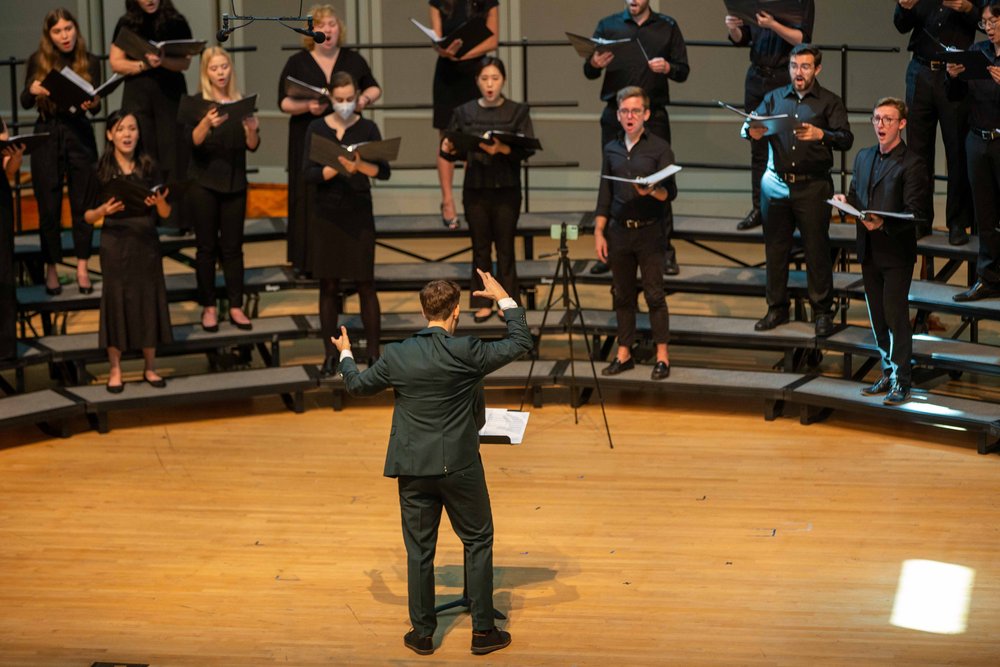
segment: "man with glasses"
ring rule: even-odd
[[[600,97],[607,104],[601,116],[601,150],[621,132],[617,114],[616,93],[626,86],[640,86],[650,99],[650,117],[646,127],[651,133],[671,143],[669,117],[666,106],[669,102],[669,81],[685,82],[690,72],[684,39],[677,23],[672,17],[651,11],[648,0],[625,0],[625,10],[601,19],[594,32],[594,37],[613,40],[633,39],[636,43],[615,53],[610,51],[596,52],[584,64],[584,74],[589,80],[604,77]],[[663,220],[664,232],[665,273],[673,275],[679,272],[675,251],[670,241],[673,227],[672,215]],[[591,273],[605,273],[608,267],[598,264]]]
[[[669,318],[663,283],[663,219],[671,214],[671,202],[677,195],[675,179],[671,176],[661,183],[647,186],[602,178],[595,216],[595,248],[598,259],[611,265],[618,343],[616,358],[601,373],[609,377],[633,369],[635,364],[631,354],[636,331],[637,290],[636,273],[640,271],[657,360],[651,373],[652,380],[666,379],[670,372],[668,352]],[[631,86],[618,91],[616,115],[624,132],[605,146],[601,174],[625,178],[638,178],[653,174],[673,164],[674,156],[669,143],[645,129],[645,123],[651,116],[649,98],[641,87]]]
[[[981,0],[897,0],[892,22],[900,33],[910,33],[908,49],[913,54],[906,73],[906,101],[909,111],[907,138],[910,149],[922,157],[928,169],[928,179],[932,179],[935,166],[936,126],[940,126],[945,152],[948,177],[946,207],[946,221],[951,245],[961,245],[968,242],[967,229],[971,226],[973,215],[968,177],[965,162],[965,138],[968,128],[968,104],[961,101],[949,100],[946,91],[945,63],[935,57],[947,47],[966,49],[973,43]],[[917,226],[918,237],[930,234],[933,221],[933,209],[927,220]]]
[[[724,20],[729,33],[728,39],[736,46],[750,46],[750,65],[745,76],[744,109],[749,113],[758,106],[767,92],[790,83],[788,69],[789,55],[792,48],[801,43],[811,41],[815,12],[813,0],[799,0],[800,15],[794,20],[782,21],[767,12],[761,11],[756,14],[756,23],[747,24],[737,16],[727,15]],[[751,146],[752,209],[737,226],[738,230],[750,229],[761,224],[760,201],[760,181],[766,168],[768,152],[766,144],[754,141]]]
[[[907,106],[902,100],[886,97],[876,102],[871,121],[878,140],[877,145],[861,150],[855,157],[852,180],[848,195],[838,194],[835,199],[848,202],[860,211],[871,210],[912,215],[915,220],[869,214],[857,220],[857,254],[861,266],[870,321],[881,360],[882,374],[876,382],[861,391],[866,396],[885,394],[884,405],[897,405],[909,399],[911,382],[912,329],[909,314],[908,295],[916,259],[915,221],[925,219],[931,207],[931,187],[923,160],[902,141],[901,134],[907,123]]]
[[[787,115],[796,121],[794,129],[768,136],[769,158],[761,186],[767,281],[766,286],[767,314],[754,324],[757,331],[769,330],[789,321],[788,269],[795,228],[800,230],[806,262],[808,297],[813,310],[816,335],[826,336],[833,332],[833,294],[832,261],[829,237],[830,211],[826,200],[834,193],[830,172],[833,162],[833,151],[848,151],[854,142],[844,103],[838,96],[822,87],[816,79],[821,70],[822,54],[815,46],[801,43],[791,50],[789,68],[791,83],[768,93],[755,111],[760,115]],[[743,133],[753,141],[762,141],[766,132],[764,126],[752,127],[745,123]]]
[[[1000,221],[1000,0],[990,0],[982,11],[980,27],[986,32],[987,40],[975,44],[969,50],[982,52],[990,64],[988,68],[989,78],[964,80],[959,77],[965,66],[949,64],[947,70],[948,75],[947,90],[950,100],[968,100],[970,112],[970,126],[966,139],[966,154],[979,242],[977,265],[978,280],[969,289],[953,296],[954,301],[963,302],[1000,296],[1000,232],[997,228]]]

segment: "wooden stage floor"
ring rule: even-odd
[[[597,405],[583,407],[579,426],[565,401],[553,400],[532,414],[526,445],[483,447],[496,524],[496,605],[509,616],[512,646],[482,659],[470,655],[468,614],[442,615],[434,657],[422,658],[402,647],[407,621],[404,556],[394,482],[381,476],[392,397],[349,401],[345,412],[333,413],[328,393],[315,392],[302,416],[287,412],[277,399],[246,400],[170,411],[118,414],[111,434],[80,433],[67,440],[49,440],[29,428],[17,430],[0,450],[0,666],[88,666],[97,661],[167,666],[460,664],[561,665],[995,665],[1000,652],[1000,529],[997,522],[999,458],[978,456],[973,445],[947,432],[839,418],[808,428],[789,418],[766,424],[757,406],[617,394],[608,405],[616,449],[608,450]],[[445,521],[437,557],[439,602],[453,599],[461,590],[461,547]],[[973,582],[946,586],[934,572],[900,585],[904,563],[923,560],[961,566]],[[929,614],[924,631],[893,625],[894,606]],[[902,601],[934,588],[953,600]],[[514,392],[493,392],[490,404],[517,406]]]

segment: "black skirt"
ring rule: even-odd
[[[434,74],[432,91],[433,95],[433,127],[439,129],[447,129],[455,109],[465,103],[480,97],[480,92],[475,79],[476,61],[465,61],[457,62],[443,58],[438,58]]]
[[[345,197],[337,207],[321,200],[310,208],[309,224],[308,269],[315,279],[347,279],[361,281],[370,281],[374,279],[375,241],[375,227],[371,201],[363,197]]]
[[[101,231],[100,256],[103,277],[100,310],[99,343],[101,347],[114,347],[124,350],[138,350],[144,348],[154,348],[160,344],[172,342],[172,336],[159,241],[153,216],[106,219]]]

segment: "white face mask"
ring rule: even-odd
[[[348,102],[334,102],[332,106],[335,112],[345,120],[347,120],[355,113],[356,105],[357,107],[356,101],[352,101]]]

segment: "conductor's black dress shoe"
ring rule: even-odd
[[[494,627],[491,630],[483,632],[473,631],[471,647],[471,652],[476,655],[483,655],[509,646],[511,642],[511,635],[507,632]]]
[[[953,295],[952,300],[958,302],[966,302],[995,297],[1000,296],[1000,287],[986,284],[981,280],[977,280],[975,284],[967,290],[958,294]]]
[[[416,630],[411,629],[404,637],[404,645],[419,655],[429,655],[434,652],[433,641],[433,636],[420,636]]]
[[[883,374],[878,380],[871,385],[861,389],[861,394],[867,396],[871,396],[889,392],[892,385],[891,375],[887,375]]]
[[[619,361],[617,358],[609,365],[601,371],[602,375],[607,376],[613,376],[635,368],[635,364],[634,359],[630,357],[629,359],[623,362]]]

